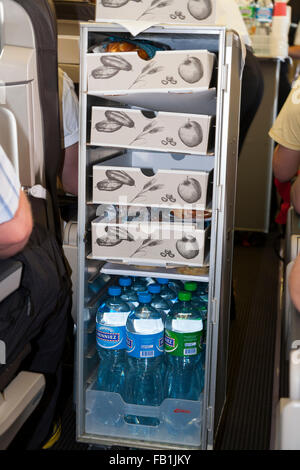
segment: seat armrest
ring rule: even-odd
[[[18,375],[7,387],[1,395],[0,393],[0,450],[6,449],[24,423],[32,413],[40,401],[45,388],[45,378],[43,374],[22,371]]]
[[[6,259],[4,260],[0,260],[0,302],[3,300],[13,292],[18,289],[20,284],[23,266],[21,262],[13,259]]]

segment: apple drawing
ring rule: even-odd
[[[194,147],[198,145],[202,142],[203,136],[203,132],[201,127],[199,123],[195,121],[191,121],[190,118],[187,123],[181,127],[180,128],[178,132],[179,137],[184,144],[189,147]]]
[[[177,191],[179,195],[185,202],[190,203],[194,203],[200,199],[201,198],[202,190],[199,181],[194,178],[187,176],[187,178],[178,186]]]
[[[189,12],[195,19],[199,20],[203,20],[207,18],[211,15],[212,11],[212,5],[211,0],[189,0],[188,5],[187,3],[187,8]]]
[[[199,253],[199,246],[197,241],[195,237],[191,234],[184,234],[182,238],[183,239],[178,240],[176,244],[176,248],[179,254],[186,259],[191,259],[196,257]]]
[[[192,84],[195,83],[200,80],[203,76],[204,71],[202,63],[199,58],[193,56],[191,57],[188,56],[183,63],[179,66],[178,71],[179,74],[182,79],[188,83]]]

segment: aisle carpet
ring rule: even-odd
[[[235,317],[231,322],[229,344],[227,404],[214,448],[221,450],[269,450],[271,422],[274,352],[276,328],[279,256],[279,240],[277,232],[266,235],[254,235],[249,239],[243,238],[242,232],[236,235],[233,264],[233,278],[236,310]]]

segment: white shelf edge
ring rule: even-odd
[[[128,276],[143,277],[156,277],[172,279],[191,280],[191,278],[196,281],[203,282],[209,282],[209,276],[208,267],[197,268],[175,267],[152,266],[132,265],[125,264],[119,263],[114,263],[106,262],[102,267],[100,271],[105,274]],[[201,274],[193,274],[193,272],[199,272],[200,269],[208,272]],[[190,273],[183,274],[182,270],[190,269]]]

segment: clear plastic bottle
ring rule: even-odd
[[[126,324],[127,318],[130,313],[130,308],[128,304],[122,301],[120,297],[121,293],[121,288],[117,286],[108,288],[108,297],[103,305],[99,307],[96,317],[96,342],[98,353],[101,359],[98,371],[97,386],[99,390],[119,393],[123,396],[124,388],[125,373],[126,365]]]
[[[190,292],[191,294],[191,301],[192,305],[196,306],[201,309],[199,310],[207,311],[208,295],[205,288],[199,287],[198,287],[196,282],[192,281],[189,281],[184,283],[184,290]]]
[[[139,305],[128,317],[126,325],[127,341],[127,359],[128,367],[125,382],[125,386],[124,399],[127,403],[150,406],[159,406],[164,399],[163,390],[163,363],[164,341],[164,327],[162,318],[160,313],[151,306],[152,295],[148,293],[138,293]],[[126,415],[125,421],[132,424],[139,424],[143,425],[154,426],[158,424],[158,419],[154,417],[144,416]]]
[[[168,286],[176,292],[176,295],[178,295],[178,292],[183,289],[183,285],[182,281],[174,279],[170,279],[168,285]]]
[[[129,305],[131,309],[132,310],[138,306],[138,299],[137,292],[133,290],[132,285],[132,281],[130,277],[121,277],[119,280],[119,284],[121,288],[121,299]]]
[[[174,304],[177,300],[177,295],[174,290],[169,287],[169,279],[163,278],[157,278],[156,280],[159,285],[161,286],[161,290],[160,295],[163,299],[170,301]]]
[[[255,29],[255,35],[268,35],[271,33],[271,29],[273,12],[273,2],[270,0],[257,0],[256,6],[255,19],[256,28]]]
[[[203,387],[203,371],[201,365],[202,337],[203,331],[203,324],[200,311],[191,305],[191,292],[180,291],[178,295],[178,303],[174,305],[170,313],[167,318],[165,328],[165,349],[167,362],[166,366],[165,387],[165,397],[190,400],[199,400]]]
[[[255,30],[255,20],[256,6],[256,2],[253,0],[237,0],[238,5],[245,24],[249,34],[251,35],[254,34]]]
[[[147,290],[147,286],[148,284],[146,279],[141,277],[134,277],[132,287],[134,291],[139,292],[146,292]]]
[[[161,313],[164,322],[166,317],[166,316],[170,311],[172,307],[172,302],[168,300],[163,298],[160,294],[161,290],[161,286],[156,283],[148,285],[148,290],[151,295],[152,295],[151,306],[153,307]]]
[[[184,286],[185,290],[191,293],[191,301],[192,305],[199,309],[201,314],[203,325],[202,348],[201,355],[201,359],[202,365],[204,368],[205,360],[206,343],[207,327],[207,286],[206,284],[198,286],[195,281],[185,282]]]
[[[197,282],[197,294],[200,298],[203,301],[207,303],[208,301],[208,283],[203,282],[199,282],[198,284]]]

